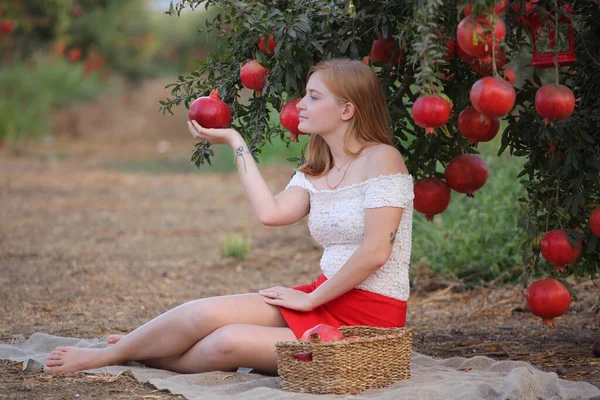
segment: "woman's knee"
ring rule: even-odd
[[[207,358],[211,360],[218,361],[231,356],[239,352],[239,347],[243,342],[239,336],[240,329],[235,325],[227,325],[220,328],[204,339],[202,343],[204,348],[204,352]]]

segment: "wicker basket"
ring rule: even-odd
[[[344,326],[340,328],[345,337],[357,335],[358,339],[319,343],[296,341],[280,342],[276,343],[278,372],[281,378],[281,385],[283,390],[319,394],[358,394],[368,389],[383,388],[395,382],[410,378],[411,349],[413,332],[407,328],[376,328],[365,326]],[[298,361],[293,355],[312,352],[312,361],[308,362]]]

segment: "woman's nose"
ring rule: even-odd
[[[305,108],[303,103],[303,99],[305,98],[303,98],[296,104],[296,108],[300,110],[300,109],[304,109]]]

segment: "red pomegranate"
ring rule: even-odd
[[[470,143],[476,144],[479,142],[487,142],[493,139],[497,134],[499,130],[500,124],[498,119],[484,115],[473,107],[468,107],[460,113],[458,120],[458,130],[464,137],[468,139]]]
[[[300,340],[306,342],[318,343],[336,341],[345,339],[340,330],[332,326],[325,324],[319,324],[305,331]],[[294,358],[298,360],[303,362],[307,362],[312,361],[312,353],[301,353],[293,355]]]
[[[274,51],[277,45],[272,36],[273,35],[268,35],[268,37],[265,35],[260,38],[258,44],[259,49],[263,54],[267,56],[271,56],[274,55]],[[265,38],[267,38],[267,47],[265,47]]]
[[[593,210],[590,216],[589,222],[592,233],[596,236],[600,238],[600,207],[598,207]]]
[[[528,18],[527,20],[526,15],[529,15],[534,9],[537,6],[538,0],[530,0],[526,2],[525,10],[525,16],[520,14],[517,18],[517,22],[521,23],[522,24],[527,24],[528,22]],[[519,12],[521,4],[520,0],[511,6],[514,12],[517,13]]]
[[[83,13],[83,7],[80,5],[74,5],[71,11],[73,16],[77,17],[82,15]]]
[[[483,57],[476,59],[470,63],[471,68],[475,71],[480,73],[483,75],[491,75],[493,71],[492,58],[491,53]],[[495,57],[496,69],[497,71],[501,70],[504,65],[506,61],[506,53],[502,51],[497,51]]]
[[[260,95],[261,91],[265,85],[265,81],[268,74],[270,70],[268,68],[264,67],[256,60],[250,60],[242,65],[240,72],[240,78],[243,86],[249,89],[255,90],[256,94]]]
[[[68,60],[74,63],[79,61],[81,59],[82,53],[81,49],[75,48],[72,49],[67,52],[67,56]]]
[[[447,39],[445,43],[447,48],[446,52],[443,57],[443,59],[449,62],[449,61],[453,59],[456,51],[456,43],[454,39],[450,38],[451,39]]]
[[[280,121],[283,127],[288,130],[291,134],[291,140],[298,142],[298,135],[303,133],[298,129],[299,121],[299,117],[300,113],[297,108],[297,104],[301,101],[301,98],[297,98],[285,104],[282,108],[280,112]]]
[[[560,281],[550,278],[545,278],[531,283],[526,290],[526,297],[527,305],[532,314],[542,318],[543,323],[549,325],[553,325],[553,319],[562,315],[568,310],[571,301],[571,297],[566,287]]]
[[[478,156],[471,154],[463,154],[450,161],[445,170],[445,180],[450,187],[457,192],[462,193],[466,193],[468,197],[474,197],[474,192],[484,186],[488,177],[488,168],[484,160]]]
[[[14,29],[14,23],[10,20],[5,20],[0,23],[0,36],[7,35],[11,33]]]
[[[231,111],[227,104],[221,100],[218,90],[215,89],[211,91],[210,96],[201,97],[195,100],[191,105],[189,111],[189,121],[194,120],[203,127],[208,128],[224,128],[228,127],[232,119]]]
[[[507,115],[515,105],[516,93],[512,85],[503,79],[498,77],[485,77],[475,82],[470,91],[470,99],[473,106],[479,111],[486,115],[498,118]]]
[[[414,209],[421,213],[425,214],[427,220],[432,221],[435,215],[444,212],[449,204],[451,196],[451,189],[443,180],[436,178],[428,178],[415,183],[414,188]]]
[[[496,4],[494,7],[494,14],[499,14],[504,12],[506,7],[508,4],[508,0],[498,0],[495,2]],[[464,16],[466,17],[470,15],[472,13],[474,6],[471,2],[465,6],[464,10]]]
[[[562,161],[566,159],[565,155],[563,151],[565,147],[557,145],[552,139],[550,140],[549,141],[549,147],[547,148],[545,154],[549,157],[547,158],[552,158],[556,157]]]
[[[414,122],[420,127],[425,128],[426,136],[436,135],[435,128],[445,125],[450,118],[451,108],[450,104],[443,97],[427,95],[418,98],[413,105],[412,109]]]
[[[384,38],[381,32],[376,32],[377,39],[373,41],[371,50],[369,58],[372,63],[377,62],[388,63],[395,49],[396,49],[394,58],[391,64],[395,64],[399,61],[402,51],[397,45],[396,39],[392,37]]]
[[[462,48],[460,44],[457,40],[456,45],[456,51],[460,59],[466,63],[469,64],[474,61],[477,57],[471,55],[466,53]]]
[[[319,343],[320,342],[328,342],[340,340],[344,339],[343,335],[339,329],[329,325],[325,324],[319,324],[305,331],[300,340],[302,341]]]
[[[551,123],[555,120],[561,120],[566,118],[573,112],[575,105],[575,97],[572,91],[566,86],[558,84],[547,84],[542,86],[537,90],[535,98],[535,106],[538,113],[545,118],[545,123],[547,124]]]
[[[514,69],[509,67],[507,67],[505,66],[503,70],[503,74],[506,80],[508,80],[509,83],[514,86],[515,85],[516,77],[516,73]]]
[[[566,231],[559,229],[545,233],[540,243],[540,249],[543,256],[547,261],[556,264],[556,271],[565,271],[565,264],[570,264],[576,261],[580,256],[582,249],[582,243],[580,239],[577,239],[578,247],[575,247],[568,241]]]
[[[492,21],[487,15],[467,16],[459,23],[457,30],[457,39],[463,51],[468,54],[477,57],[483,57],[492,50],[493,38],[494,34],[496,38],[496,48],[503,41],[506,35],[506,26],[501,18],[495,18],[495,23],[493,33],[491,25]]]

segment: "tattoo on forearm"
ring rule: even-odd
[[[244,169],[247,174],[245,159],[243,156],[244,153],[250,153],[247,148],[246,148],[243,146],[239,146],[235,151],[236,156],[235,158],[237,161],[237,157],[242,156],[242,158],[244,162]]]
[[[396,231],[390,233],[390,245],[394,245],[393,244],[396,238],[396,236],[398,229],[394,230]]]

